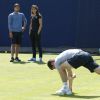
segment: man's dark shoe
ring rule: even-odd
[[[21,61],[17,56],[15,59],[16,62],[21,62]]]
[[[10,61],[10,62],[14,62],[14,58],[12,57]]]

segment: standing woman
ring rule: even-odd
[[[42,17],[40,13],[39,12],[38,6],[36,5],[32,5],[31,10],[31,15],[30,28],[30,33],[29,31],[30,35],[29,33],[30,37],[32,46],[32,51],[33,55],[31,59],[27,61],[31,61],[35,62],[36,60],[36,48],[38,48],[39,54],[39,62],[42,62],[42,52],[41,41],[41,37],[42,23]]]

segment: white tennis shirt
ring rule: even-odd
[[[66,63],[64,62],[68,62],[66,61],[71,58],[76,54],[81,51],[83,50],[80,49],[69,49],[65,51],[64,51],[55,58],[55,68],[59,70],[61,66],[61,64]]]

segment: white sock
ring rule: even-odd
[[[65,87],[68,87],[67,82],[63,82],[63,86]]]

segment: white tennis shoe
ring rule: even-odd
[[[56,91],[56,94],[59,95],[71,95],[72,93],[72,92],[67,86],[65,87],[63,86],[60,90]]]

